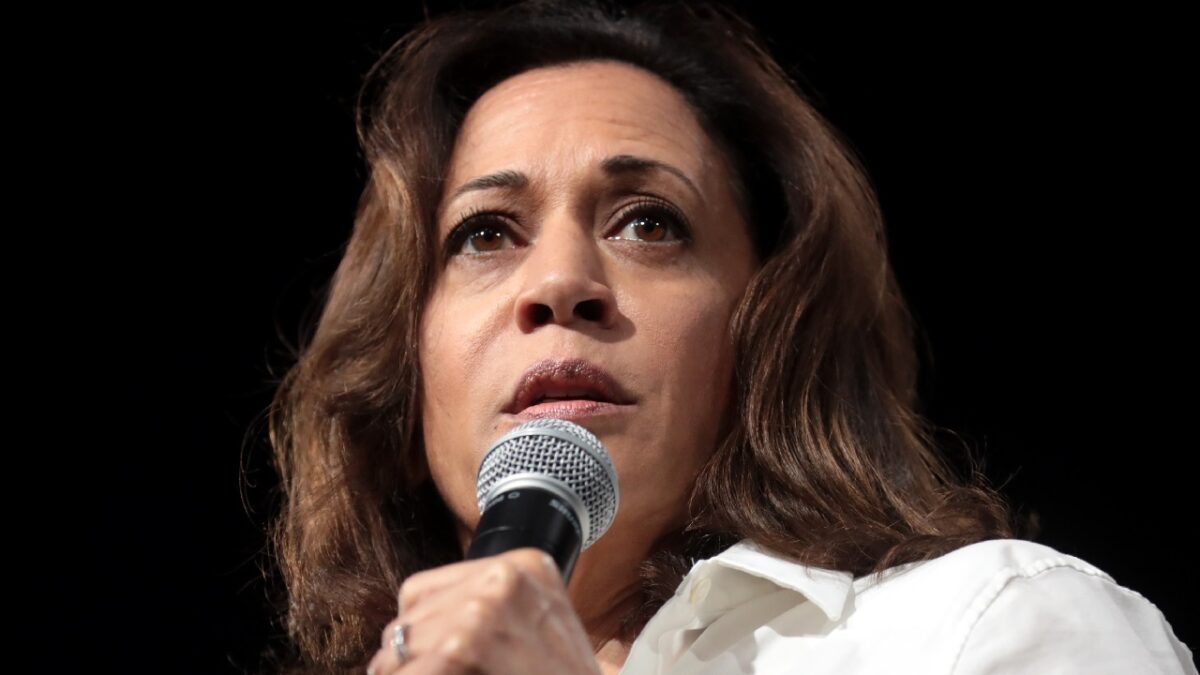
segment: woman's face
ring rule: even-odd
[[[594,432],[611,454],[618,473],[622,500],[616,523],[599,544],[643,545],[679,523],[697,471],[714,450],[728,408],[733,354],[728,334],[729,317],[756,266],[748,229],[736,207],[731,169],[678,93],[658,77],[629,65],[598,61],[535,69],[507,79],[483,95],[468,112],[454,148],[437,217],[437,235],[446,257],[423,317],[420,342],[424,442],[432,476],[458,522],[460,538],[468,539],[476,524],[475,480],[481,456],[496,438],[526,420],[548,416],[571,420]]]

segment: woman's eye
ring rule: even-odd
[[[448,255],[488,253],[510,248],[516,245],[507,226],[499,218],[489,215],[469,217],[456,226],[447,238],[446,248]]]
[[[507,235],[498,228],[487,226],[483,226],[471,231],[466,237],[464,243],[469,252],[488,252],[503,249]]]
[[[635,206],[622,215],[621,220],[626,224],[617,232],[607,238],[612,239],[642,241],[656,243],[666,243],[688,239],[688,231],[683,219],[673,208],[658,204],[644,205]]]

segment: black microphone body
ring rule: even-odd
[[[528,485],[500,493],[485,509],[466,555],[466,559],[477,559],[524,547],[533,547],[543,550],[552,557],[561,571],[564,581],[568,581],[581,549],[582,539],[577,514],[552,491]]]

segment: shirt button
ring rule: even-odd
[[[689,602],[694,606],[701,604],[707,598],[711,588],[711,580],[706,577],[700,579],[693,584],[689,596]]]

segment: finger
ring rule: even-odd
[[[582,630],[568,597],[556,565],[540,551],[531,549],[511,552],[483,560],[476,574],[459,586],[429,595],[404,618],[416,628],[412,633],[413,651],[420,654],[437,653],[469,669],[473,667],[498,672],[524,672],[529,666],[530,647],[535,647],[552,662],[577,662],[587,665],[594,661],[589,642],[577,639]]]
[[[415,665],[436,655],[439,662],[455,664],[456,671],[524,672],[503,666],[512,657],[528,668],[529,646],[542,645],[542,658],[576,642],[560,624],[578,622],[568,599],[560,573],[552,559],[538,549],[522,549],[483,559],[457,564],[422,574],[403,589],[401,616],[387,625],[380,636],[381,649],[373,661],[379,675],[393,671],[409,673]],[[391,645],[397,625],[408,625],[404,640],[409,658],[403,668]],[[590,646],[583,655],[591,660]]]
[[[488,560],[484,559],[460,562],[420,572],[409,576],[401,585],[398,595],[398,608],[400,615],[410,610],[428,596],[456,586],[478,574],[480,569]]]
[[[434,653],[426,655],[392,671],[373,672],[369,675],[478,675],[485,671],[468,667],[452,660],[443,655]]]
[[[557,568],[552,559],[538,549],[522,549],[479,560],[469,576],[458,584],[426,593],[421,602],[404,615],[414,621],[423,621],[429,616],[457,616],[486,633],[511,634],[516,627],[533,628],[548,611],[570,606]]]
[[[475,597],[465,599],[446,593],[435,597],[434,601],[423,603],[415,611],[420,615],[397,618],[390,622],[382,632],[381,647],[372,660],[373,675],[395,672],[408,673],[413,665],[436,657],[433,661],[452,663],[465,672],[487,665],[486,654],[497,652],[496,645],[508,642],[512,621],[498,621],[499,612],[495,603]]]
[[[415,601],[380,632],[380,669],[391,668],[405,660],[392,653],[398,627],[404,625],[404,651],[410,663],[428,655],[435,654],[464,668],[482,668],[491,664],[496,652],[506,651],[517,642],[536,643],[539,623],[546,608],[556,605],[546,594],[564,594],[551,584],[558,583],[551,569],[552,564],[544,561],[539,551],[486,558],[469,566],[470,574],[458,584],[444,583],[460,575],[443,575],[422,586],[419,601]]]
[[[527,548],[512,551],[496,557],[497,567],[489,571],[490,575],[483,578],[483,582],[491,584],[490,592],[526,617],[533,617],[525,624],[536,626],[549,612],[571,610],[570,603],[560,571],[551,557],[539,549]]]
[[[368,666],[368,674],[373,675],[385,675],[396,671],[413,659],[410,631],[409,625],[398,618],[388,623],[382,632],[381,646],[372,659]]]
[[[507,552],[497,557],[511,561],[514,565],[530,574],[532,578],[549,587],[563,586],[562,574],[552,557],[542,550],[535,548],[522,548]]]
[[[399,616],[419,618],[438,611],[446,602],[455,603],[477,594],[517,606],[523,611],[542,613],[546,611],[545,603],[539,600],[556,596],[566,598],[561,574],[552,558],[539,549],[524,548],[485,558],[457,563],[412,575],[401,586],[398,600]]]
[[[500,622],[504,625],[524,628],[520,635],[510,630],[504,637],[509,645],[533,645],[549,663],[575,664],[568,672],[594,672],[595,657],[570,600],[560,571],[551,557],[537,549],[520,549],[498,556],[497,562],[507,564],[508,570],[501,567],[490,581],[496,586],[491,590],[504,600],[506,611],[501,613]],[[528,651],[520,649],[500,649],[488,656],[488,665],[496,667],[496,672],[525,672],[529,670]]]
[[[391,621],[383,632],[385,637],[383,646],[374,654],[367,667],[367,675],[388,675],[432,672],[450,674],[484,672],[477,666],[482,663],[479,647],[478,629],[476,623],[464,621],[461,614],[457,616],[443,613],[429,618],[413,631],[414,627],[398,619]],[[398,652],[392,642],[397,626],[405,625],[403,654]]]

